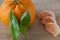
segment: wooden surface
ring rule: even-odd
[[[37,15],[39,12],[39,11],[47,9],[47,10],[51,10],[51,11],[55,12],[56,16],[60,16],[60,0],[32,0],[36,8],[36,18],[34,22],[30,27],[28,30],[27,35],[27,40],[60,40],[60,34],[59,36],[55,38],[47,32],[44,28],[44,27],[39,21],[37,17]],[[9,33],[9,28],[7,27],[0,21],[0,40],[11,40]],[[58,17],[56,18],[59,25],[60,25],[60,17]],[[3,1],[4,0],[0,0],[0,6],[1,4]],[[21,40],[21,37],[20,38]]]

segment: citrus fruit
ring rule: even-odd
[[[10,10],[12,8],[12,11],[14,12],[14,14],[16,16],[17,20],[19,20],[24,11],[25,11],[25,8],[24,5],[26,6],[30,15],[30,24],[32,24],[33,21],[34,21],[35,18],[35,8],[31,0],[18,0],[19,3],[16,4],[13,0],[4,0],[3,4],[1,5],[1,7],[0,7],[0,18],[2,20],[3,23],[9,26],[10,25]],[[23,3],[21,4],[21,3]],[[22,5],[22,4],[24,4]]]

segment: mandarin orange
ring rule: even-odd
[[[14,12],[14,14],[16,16],[17,20],[19,20],[24,11],[25,11],[25,9],[24,6],[21,3],[23,3],[28,8],[28,11],[30,15],[30,24],[32,24],[32,22],[34,21],[35,18],[35,8],[31,0],[18,0],[19,2],[18,4],[15,4],[13,1],[13,0],[4,0],[3,4],[0,6],[0,18],[2,21],[5,24],[9,26],[10,25],[10,8],[12,8],[12,10]],[[22,2],[20,3],[20,2]]]

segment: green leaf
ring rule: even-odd
[[[13,3],[18,4],[20,2],[17,0],[13,0]]]
[[[26,32],[30,23],[30,15],[28,11],[29,10],[25,10],[25,11],[22,15],[20,19],[20,30],[24,36],[26,36]]]
[[[12,9],[10,12],[10,33],[13,40],[18,40],[19,34],[19,25],[17,20],[16,17],[15,18],[13,11],[12,13]]]

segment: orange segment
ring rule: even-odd
[[[55,37],[59,35],[60,34],[60,30],[59,26],[55,23],[48,23],[45,25],[45,29],[49,32]]]

